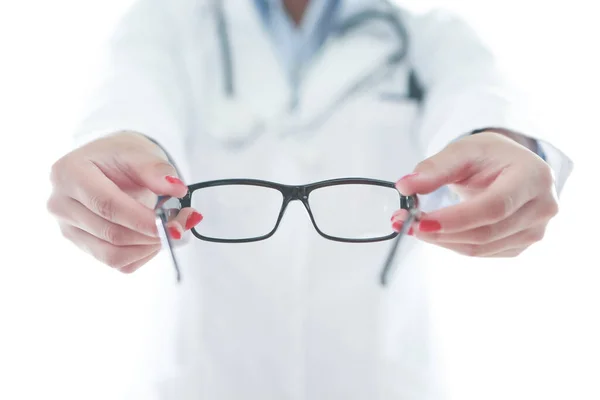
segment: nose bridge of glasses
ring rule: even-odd
[[[308,199],[308,194],[307,187],[305,186],[299,185],[301,186],[293,186],[289,187],[289,197],[290,201],[298,200],[304,202]]]

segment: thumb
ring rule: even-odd
[[[143,153],[141,154],[130,155],[124,164],[126,174],[137,184],[150,190],[157,195],[166,195],[179,198],[183,197],[187,194],[188,189],[184,182],[179,178],[176,168],[166,160],[152,153]]]
[[[396,187],[402,195],[427,194],[433,192],[443,186],[464,180],[475,174],[479,163],[472,153],[460,149],[460,145],[457,143],[449,146],[435,155],[419,163],[411,174],[405,176],[396,183]]]

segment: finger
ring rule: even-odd
[[[141,259],[160,249],[160,245],[144,245],[116,246],[102,240],[76,227],[69,225],[61,224],[61,230],[64,236],[74,243],[80,248],[90,254],[99,261],[108,266],[118,269],[128,265]]]
[[[109,179],[96,167],[92,166],[81,173],[75,181],[69,183],[65,189],[67,194],[82,204],[92,212],[106,220],[149,236],[158,236],[154,220],[155,216],[153,210],[143,205],[125,193]]]
[[[178,176],[175,167],[162,158],[150,153],[136,153],[120,163],[120,167],[130,179],[142,187],[147,188],[158,195],[166,195],[179,198],[184,197],[187,193],[188,189]]]
[[[474,146],[465,147],[463,143],[458,142],[449,145],[445,149],[433,156],[419,163],[415,168],[412,174],[407,175],[400,179],[396,184],[398,191],[404,195],[423,194],[427,194],[432,192],[447,184],[455,183],[468,178],[478,171],[484,159],[478,155],[478,147]]]
[[[431,241],[426,238],[419,237],[418,234],[416,236],[426,242],[437,245],[441,247],[446,248],[461,254],[473,257],[488,257],[503,252],[520,248],[527,248],[532,244],[542,239],[545,231],[545,226],[536,227],[521,231],[513,235],[484,245],[480,245],[467,243],[448,243],[436,241]]]
[[[408,218],[409,214],[407,210],[403,209],[399,209],[393,213],[391,219],[392,225],[396,224],[400,224],[400,225]]]
[[[409,215],[408,211],[404,209],[400,209],[395,212],[394,213],[391,218],[392,225],[392,229],[397,232],[401,232],[403,226]],[[410,235],[414,232],[413,231],[412,226],[407,233]]]
[[[171,238],[178,240],[183,239],[183,234],[184,232],[193,228],[201,222],[203,218],[203,216],[192,208],[184,208],[179,212],[175,218],[167,223],[167,229]]]
[[[397,209],[392,215],[391,220],[394,221],[402,221],[406,220],[409,214],[407,210],[403,209]]]
[[[137,261],[127,265],[119,269],[119,271],[126,274],[130,274],[136,271],[141,267],[147,263],[156,256],[159,252],[160,251],[156,251],[145,257]]]
[[[189,235],[187,236],[183,233],[198,225],[202,221],[203,217],[202,215],[192,208],[184,208],[171,220],[167,224],[167,231],[170,237],[176,240],[170,244],[173,248],[177,248],[181,246],[186,245],[189,241]]]
[[[178,240],[182,239],[184,231],[184,229],[181,225],[178,220],[173,220],[168,222],[167,226],[167,230],[169,234],[172,239]]]
[[[514,249],[511,249],[487,256],[485,257],[490,258],[510,258],[519,256],[526,248],[518,248]]]
[[[186,231],[191,229],[197,225],[202,221],[203,217],[199,212],[192,208],[183,208],[177,215],[173,220],[177,222],[182,229]]]
[[[498,177],[494,183],[483,192],[472,198],[455,205],[431,212],[426,218],[422,218],[418,227],[421,232],[444,232],[449,233],[465,231],[483,226],[497,223],[507,218],[513,214],[534,197],[534,193],[528,185],[513,174],[506,174]]]
[[[147,236],[122,226],[106,220],[92,212],[76,200],[68,197],[57,194],[51,197],[48,203],[48,210],[61,221],[67,222],[67,223],[85,231],[107,242],[117,246],[136,245],[143,245],[160,244],[159,238]]]
[[[426,232],[418,231],[418,237],[422,238],[426,238],[431,241],[438,241],[448,243],[486,244],[512,235],[531,226],[537,225],[548,220],[552,212],[543,204],[544,202],[536,200],[531,200],[518,210],[507,218],[497,223],[483,226],[465,231],[452,233]]]

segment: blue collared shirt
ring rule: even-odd
[[[318,52],[333,25],[338,8],[341,0],[310,0],[300,25],[296,25],[289,16],[281,0],[254,0],[259,11],[265,27],[269,33],[276,47],[280,57],[288,72],[292,82],[296,82],[303,66]]]

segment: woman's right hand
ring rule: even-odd
[[[48,211],[57,218],[62,234],[80,248],[89,253],[101,262],[125,273],[132,273],[153,258],[160,250],[161,245],[155,222],[154,208],[158,194],[181,198],[187,193],[187,187],[176,175],[176,170],[168,161],[163,151],[155,144],[142,135],[130,132],[124,132],[98,139],[67,154],[53,165],[51,173],[52,193],[47,203]],[[173,239],[180,239],[184,231],[190,229],[201,221],[202,217],[198,212],[187,207],[168,223],[168,230]]]

